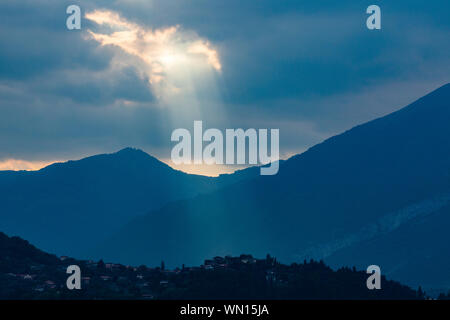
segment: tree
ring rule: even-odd
[[[105,264],[102,259],[98,262],[97,267],[99,269],[103,269],[105,268]]]
[[[418,298],[420,299],[424,299],[425,297],[425,293],[422,288],[423,287],[419,286],[417,293]]]

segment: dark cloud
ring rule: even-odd
[[[168,155],[172,125],[188,125],[198,114],[184,111],[191,100],[181,100],[179,110],[167,110],[149,88],[149,78],[138,65],[129,65],[117,55],[117,48],[102,46],[88,37],[87,29],[97,28],[94,23],[83,18],[82,31],[68,31],[65,26],[67,4],[79,4],[84,12],[100,8],[115,10],[129,20],[154,29],[176,25],[182,30],[194,32],[211,43],[219,52],[223,71],[214,80],[217,86],[213,97],[209,79],[193,91],[202,105],[208,104],[208,99],[222,109],[226,117],[210,121],[210,126],[247,127],[280,127],[282,154],[298,152],[330,135],[399,108],[450,80],[450,44],[448,40],[450,34],[449,1],[377,1],[382,8],[382,31],[370,32],[365,27],[367,1],[300,1],[296,0],[278,1],[267,0],[251,1],[172,1],[108,0],[64,2],[23,0],[19,1],[1,1],[0,7],[0,158],[51,159],[106,151],[128,145],[137,146],[163,157]],[[212,119],[215,114],[201,106],[203,114]],[[177,111],[182,119],[172,120]]]

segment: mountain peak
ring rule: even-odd
[[[118,151],[111,154],[109,155],[114,156],[122,156],[134,158],[141,158],[139,157],[146,158],[151,158],[157,160],[157,159],[144,151],[138,148],[131,147],[127,147],[122,149],[121,149]]]
[[[117,161],[123,161],[125,166],[126,162],[127,162],[133,165],[140,165],[145,166],[150,164],[150,165],[158,167],[170,168],[170,167],[155,157],[151,155],[140,149],[132,147],[126,147],[116,152],[111,154],[107,154],[106,156],[111,159],[115,159]]]
[[[126,147],[116,152],[115,154],[144,154],[148,155],[147,153],[142,150],[138,148],[130,147]]]

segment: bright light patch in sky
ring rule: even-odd
[[[94,22],[100,26],[109,28],[104,33],[87,30],[93,38],[103,46],[112,45],[120,49],[136,59],[130,62],[145,73],[148,78],[151,89],[157,97],[164,100],[169,96],[189,94],[192,87],[192,78],[198,78],[212,72],[220,72],[222,67],[217,50],[211,45],[209,41],[198,36],[195,32],[184,30],[178,25],[159,29],[153,29],[144,27],[129,21],[112,11],[106,10],[98,10],[86,13],[86,18]],[[115,61],[120,64],[122,61]]]
[[[243,5],[241,0],[228,2],[151,0],[78,1],[83,13],[80,30],[66,30],[66,4],[56,1],[20,1],[0,0],[0,162],[3,169],[40,169],[38,161],[78,159],[85,156],[116,151],[128,146],[137,147],[164,161],[170,158],[170,134],[175,127],[191,129],[194,121],[202,120],[207,128],[280,128],[280,155],[284,159],[351,127],[395,111],[437,88],[449,82],[449,20],[445,18],[449,5],[433,6],[426,2],[412,1],[406,6],[397,1],[384,2],[383,30],[367,30],[365,7],[350,1],[321,3],[317,1],[263,2],[261,6]],[[206,175],[223,168],[213,165],[182,169],[190,170],[204,169]]]
[[[3,170],[8,170],[17,171],[24,170],[31,171],[38,170],[47,166],[53,163],[55,163],[55,161],[29,161],[17,159],[6,159],[8,160],[0,161],[0,171]]]

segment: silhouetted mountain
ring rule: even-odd
[[[44,252],[31,245],[29,242],[18,237],[9,237],[0,231],[0,273],[6,273],[14,271],[16,274],[25,273],[33,265],[56,265],[60,260],[55,256]]]
[[[164,259],[168,265],[195,264],[209,256],[252,252],[258,256],[270,252],[284,261],[301,261],[305,258],[333,258],[333,263],[351,265],[363,251],[361,264],[379,264],[384,273],[392,273],[398,267],[404,279],[414,284],[424,282],[428,285],[440,285],[450,278],[447,254],[450,250],[450,237],[447,233],[450,197],[450,83],[398,111],[359,126],[333,137],[282,163],[277,176],[260,176],[237,183],[210,194],[197,196],[193,199],[174,202],[135,220],[108,241],[98,252],[104,257],[122,262],[154,264]],[[433,259],[426,263],[428,274],[440,275],[441,282],[428,283],[429,275],[422,274],[423,254],[429,248]],[[366,248],[365,242],[377,240],[376,245]],[[397,245],[388,241],[389,237],[402,240]],[[338,253],[353,247],[357,248],[346,255]],[[420,245],[421,251],[414,250],[415,245]]]
[[[16,237],[11,238],[0,232],[0,299],[223,299],[425,299],[424,295],[398,283],[382,277],[382,290],[368,290],[366,286],[367,274],[354,268],[343,268],[335,272],[322,262],[311,261],[300,264],[284,265],[277,262],[275,258],[268,256],[264,259],[256,259],[249,255],[218,257],[205,261],[202,266],[170,270],[158,267],[151,268],[144,266],[135,267],[118,264],[81,260],[65,257],[58,258],[37,249],[24,240]],[[66,272],[68,265],[76,265],[80,267],[81,277],[81,290],[69,290],[65,284],[68,276]]]
[[[54,164],[37,171],[0,171],[0,195],[1,211],[0,228],[8,233],[22,236],[53,253],[85,256],[91,247],[97,245],[114,231],[136,216],[157,208],[168,202],[194,196],[199,193],[212,191],[220,185],[226,185],[242,178],[238,176],[213,178],[188,174],[174,170],[162,162],[140,150],[127,148],[116,153],[97,155],[80,160]]]

